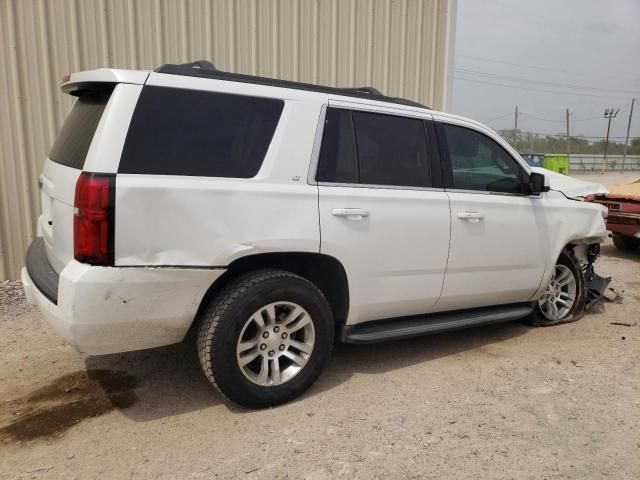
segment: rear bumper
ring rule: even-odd
[[[181,342],[194,319],[200,304],[208,288],[225,270],[216,269],[147,268],[97,267],[83,264],[73,260],[60,273],[57,294],[57,305],[40,289],[30,274],[32,267],[22,269],[22,280],[27,301],[38,306],[49,324],[67,342],[83,353],[94,354],[105,354],[150,348]]]

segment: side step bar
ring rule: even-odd
[[[526,317],[533,311],[536,303],[521,303],[515,304],[430,314],[373,321],[351,326],[345,326],[341,333],[341,340],[348,343],[371,343],[409,338],[411,337],[456,330],[482,325],[511,321]]]

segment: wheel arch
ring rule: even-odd
[[[275,252],[249,255],[238,258],[228,265],[227,269],[208,289],[203,297],[190,330],[194,330],[200,317],[201,312],[215,295],[223,289],[230,281],[247,272],[267,268],[274,268],[292,272],[310,281],[320,289],[327,299],[331,308],[336,326],[345,325],[349,309],[349,289],[346,271],[340,261],[333,257],[325,254],[305,252]]]
[[[599,247],[602,242],[602,237],[577,237],[571,238],[559,244],[550,256],[549,263],[545,269],[538,288],[530,298],[531,301],[536,300],[544,291],[551,278],[554,269],[553,268],[564,251],[568,251],[577,259],[580,264],[585,265],[593,261],[595,257],[590,258],[590,249],[594,245],[598,246],[595,254],[596,258],[599,253]]]

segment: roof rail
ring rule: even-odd
[[[385,96],[378,89],[371,87],[363,87],[341,88],[271,78],[227,72],[217,69],[210,61],[199,60],[190,63],[180,64],[165,64],[155,69],[154,72],[169,74],[200,77],[272,86],[340,95],[362,98],[423,108],[431,108],[416,102],[401,98]]]

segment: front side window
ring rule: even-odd
[[[140,95],[127,135],[119,167],[119,173],[248,178],[255,176],[262,164],[277,126],[284,104],[283,100],[235,95],[212,92],[152,86],[145,86]]]
[[[523,193],[523,173],[521,168],[512,156],[502,147],[490,137],[469,128],[448,124],[441,124],[450,158],[453,180],[453,188],[458,189],[505,193]]]
[[[321,182],[346,183],[356,183],[370,185],[412,187],[432,187],[425,130],[423,120],[383,114],[334,109],[328,108],[316,179]]]

